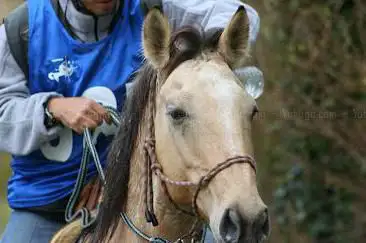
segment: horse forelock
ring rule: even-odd
[[[99,211],[97,220],[93,226],[83,232],[84,235],[89,234],[93,234],[91,238],[93,243],[102,242],[108,237],[112,236],[116,228],[119,221],[120,212],[125,209],[128,193],[128,186],[130,175],[130,168],[132,156],[139,138],[139,129],[143,120],[149,100],[155,100],[156,92],[157,78],[158,72],[163,74],[165,78],[176,68],[183,62],[194,58],[206,49],[216,47],[222,30],[214,30],[204,33],[201,28],[192,26],[186,26],[176,31],[172,34],[170,46],[170,56],[168,64],[161,70],[155,70],[147,61],[142,65],[134,79],[135,84],[130,96],[126,100],[122,113],[122,120],[118,131],[111,145],[106,168],[106,184],[104,189],[103,198]]]

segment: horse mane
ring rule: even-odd
[[[91,234],[92,243],[104,242],[107,237],[111,237],[115,231],[120,218],[120,212],[125,208],[128,194],[128,187],[130,172],[130,162],[138,139],[140,126],[150,99],[155,100],[156,95],[157,77],[158,71],[152,67],[152,65],[145,60],[134,79],[135,84],[123,107],[121,124],[117,133],[110,147],[106,169],[106,184],[104,188],[103,196],[96,222],[89,228],[83,231],[82,235]],[[222,29],[209,31],[205,35],[201,29],[203,28],[188,26],[175,31],[172,35],[170,46],[170,58],[166,66],[160,71],[166,77],[178,66],[185,61],[192,59],[201,53],[204,49],[213,48],[217,45]]]

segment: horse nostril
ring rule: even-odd
[[[219,228],[220,236],[221,236],[223,241],[226,242],[231,243],[238,242],[239,238],[240,238],[241,232],[242,222],[241,217],[237,210],[232,209],[228,208],[225,212],[222,219],[221,220]]]
[[[255,223],[257,230],[256,230],[259,235],[265,238],[268,237],[270,229],[270,222],[268,210],[267,208],[259,214]]]

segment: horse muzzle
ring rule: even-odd
[[[267,207],[263,206],[259,207],[256,214],[252,217],[246,216],[237,206],[232,206],[224,211],[219,224],[219,238],[218,242],[233,243],[260,243],[267,239],[269,235],[270,229],[270,221],[268,212]]]

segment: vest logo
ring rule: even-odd
[[[51,80],[55,81],[59,83],[61,78],[67,83],[70,82],[72,78],[77,78],[80,68],[76,61],[70,60],[69,61],[68,57],[63,57],[65,58],[59,58],[51,60],[51,62],[49,68],[48,77]]]

